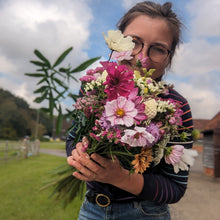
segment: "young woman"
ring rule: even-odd
[[[78,143],[74,148],[72,144],[74,137],[74,131],[67,138],[66,146],[68,158],[67,159],[69,165],[74,166],[80,172],[74,172],[74,176],[79,179],[87,182],[87,189],[86,198],[82,206],[79,216],[79,220],[126,219],[170,219],[169,209],[167,204],[179,201],[184,194],[187,187],[188,171],[180,171],[176,174],[162,159],[159,165],[151,168],[142,174],[129,174],[129,171],[121,167],[117,159],[114,162],[110,159],[102,157],[96,154],[88,155],[82,152],[83,143]],[[160,81],[165,73],[165,69],[170,67],[175,50],[180,41],[181,24],[176,15],[171,9],[171,3],[166,3],[162,5],[148,1],[137,4],[126,13],[119,22],[118,27],[125,36],[131,36],[135,45],[132,55],[133,59],[130,61],[126,61],[126,65],[131,68],[141,52],[144,57],[149,57],[150,68],[156,69],[152,76],[156,81]],[[185,98],[184,98],[174,90],[170,89],[166,98],[171,98],[179,102],[184,113],[182,117],[183,126],[189,129],[193,128],[191,113],[189,106]],[[180,144],[187,148],[192,148],[192,139],[182,143],[179,139],[174,139],[168,145]]]

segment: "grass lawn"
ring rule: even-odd
[[[49,142],[41,142],[40,144],[40,148],[51,149],[56,149],[65,150],[65,142],[63,141],[58,141],[60,142],[56,141],[53,141]]]
[[[62,164],[66,163],[66,159],[64,158],[50,155],[40,154],[40,156],[34,156],[18,161],[9,161],[6,163],[0,163],[0,196],[1,200],[0,207],[0,219],[5,220],[52,220],[69,220],[71,219],[76,220],[78,215],[79,210],[81,205],[81,200],[77,199],[72,203],[64,210],[61,204],[56,202],[52,199],[47,199],[52,189],[48,189],[43,191],[38,191],[50,177],[48,174],[48,172]]]

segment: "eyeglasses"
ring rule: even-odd
[[[153,44],[151,45],[150,45],[147,52],[147,56],[154,62],[155,62],[159,63],[164,61],[169,55],[171,52],[172,51],[168,49],[163,46],[164,45],[158,44]],[[139,38],[135,36],[131,36],[135,45],[133,50],[132,55],[136,55],[140,53],[143,49],[145,44]]]

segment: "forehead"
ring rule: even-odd
[[[138,36],[143,42],[148,43],[162,43],[168,45],[166,46],[171,46],[173,37],[171,30],[168,24],[165,19],[157,18],[152,18],[146,15],[140,15],[136,17],[127,25],[127,26],[124,31],[125,36],[126,35],[131,35]]]

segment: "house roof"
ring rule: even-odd
[[[197,129],[201,131],[205,130],[206,125],[208,124],[210,120],[208,119],[193,119],[194,129]]]
[[[220,128],[220,112],[218,112],[207,124],[205,127],[205,130],[213,130],[217,128]]]

